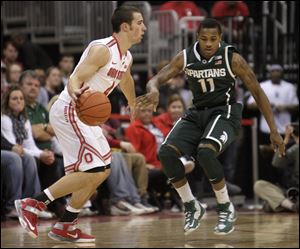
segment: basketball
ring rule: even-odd
[[[80,96],[76,102],[76,111],[79,118],[82,122],[90,126],[97,126],[106,122],[110,116],[111,112],[111,104],[108,98],[105,94],[98,91],[90,90],[89,90],[80,95]]]

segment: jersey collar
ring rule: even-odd
[[[122,58],[122,54],[120,48],[119,43],[115,36],[113,34],[112,36],[115,41],[116,41],[119,53],[120,57],[121,60]]]
[[[194,45],[194,53],[197,59],[201,62],[202,61],[201,56],[197,49],[197,46],[199,42],[197,41]],[[211,62],[215,55],[214,55],[207,61],[210,62]],[[219,43],[219,49],[221,47],[221,43]]]

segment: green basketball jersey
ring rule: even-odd
[[[235,102],[235,76],[231,69],[231,61],[233,52],[237,52],[235,48],[222,41],[219,45],[219,48],[214,55],[208,60],[201,58],[198,41],[191,46],[183,51],[184,55],[184,70],[188,83],[189,87],[193,94],[193,104],[197,107],[210,107],[231,104]]]

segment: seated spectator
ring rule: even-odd
[[[6,214],[7,217],[14,218],[18,217],[14,204],[15,199],[25,198],[37,194],[41,191],[40,181],[39,180],[36,162],[32,156],[25,152],[22,146],[18,144],[11,144],[1,133],[1,181],[3,184],[3,188],[1,191],[3,192],[4,206],[2,211]],[[50,218],[53,216],[47,212],[40,214],[40,217]]]
[[[11,39],[13,43],[19,51],[19,56],[23,66],[25,70],[30,69],[32,69],[41,68],[45,70],[52,65],[52,62],[50,58],[46,52],[37,44],[35,44],[28,40],[27,36],[24,34],[18,33],[13,35],[12,34]]]
[[[22,68],[20,64],[18,63],[13,63],[8,67],[7,74],[7,80],[9,84],[18,84],[20,76],[22,72]]]
[[[59,61],[58,66],[60,70],[63,84],[66,86],[68,82],[70,76],[74,68],[74,56],[69,54],[66,54],[62,55]]]
[[[49,102],[52,97],[60,93],[64,88],[64,84],[63,86],[61,75],[59,69],[56,67],[50,67],[46,72],[45,87],[43,87],[47,90],[48,96],[47,103]]]
[[[167,184],[167,178],[163,172],[159,161],[157,155],[159,149],[164,140],[163,133],[154,125],[152,121],[153,117],[153,105],[148,106],[137,110],[137,118],[125,131],[125,135],[129,142],[135,147],[136,151],[144,155],[149,173],[149,185],[148,189],[151,196],[155,192],[159,193],[163,196],[170,188]],[[158,206],[162,207],[160,203],[154,203]]]
[[[110,193],[111,207],[111,215],[123,215],[136,214],[136,215],[155,212],[157,210],[153,207],[147,207],[142,204],[140,195],[139,195],[133,179],[127,168],[127,164],[121,152],[113,152],[113,155],[111,163],[111,171],[110,175],[107,179],[107,181]]]
[[[237,16],[242,18],[233,19],[232,26],[233,36],[234,40],[238,40],[238,31],[243,29],[244,22],[244,18],[241,17],[245,17],[249,16],[249,10],[247,4],[242,1],[217,1],[213,6],[211,12],[211,16],[214,18],[218,19],[223,25],[222,29],[225,36],[229,35],[228,34],[228,18],[226,17],[235,17]]]
[[[1,99],[2,97],[6,92],[8,88],[8,83],[6,78],[7,68],[3,62],[1,60]]]
[[[5,66],[8,67],[13,63],[17,63],[18,54],[19,54],[17,49],[13,42],[10,40],[9,40],[5,42],[3,48],[3,57],[1,61],[1,65],[3,62]]]
[[[186,108],[189,108],[192,104],[192,92],[189,90],[185,88],[186,81],[185,80],[185,76],[182,74],[178,74],[167,82],[166,84],[161,87],[160,86],[159,92],[160,90],[159,103],[158,108],[160,108],[159,113],[162,113],[167,111],[167,101],[170,96],[174,94],[178,94],[182,99]]]
[[[182,115],[185,110],[185,105],[181,97],[177,94],[172,94],[167,100],[167,112],[165,112],[156,117],[154,117],[153,121],[156,126],[157,127],[161,130],[164,136],[166,137],[175,124],[179,119]]]
[[[36,145],[33,139],[30,122],[27,117],[25,109],[25,105],[24,96],[19,86],[12,85],[3,98],[1,109],[2,109],[1,116],[1,132],[4,138],[11,144],[15,145],[19,145],[20,150],[27,154],[32,155],[47,165],[51,165],[54,161],[54,157],[53,153],[48,150],[40,150]],[[34,175],[29,176],[33,177]]]
[[[131,143],[117,138],[116,130],[107,124],[101,126],[104,134],[108,141],[108,142],[112,149],[122,149],[121,153],[126,161],[128,169],[134,180],[139,194],[141,197],[142,204],[149,207],[147,190],[148,184],[148,172],[144,156],[140,153],[137,153],[135,148]]]
[[[201,12],[199,8],[194,2],[190,1],[167,1],[161,5],[159,9],[160,11],[169,10],[174,10],[177,14],[179,19],[183,17],[190,16],[200,16],[204,14],[204,13]],[[188,27],[184,27],[184,29],[188,29],[190,31],[195,31],[196,28],[197,30],[198,24],[191,21],[189,22],[188,23]],[[169,27],[164,27],[164,32],[168,32]]]
[[[34,71],[37,76],[40,83],[40,88],[39,95],[37,101],[39,103],[46,108],[48,105],[49,99],[48,93],[45,87],[46,75],[46,74],[45,70],[38,68],[39,69],[35,69]]]
[[[272,163],[274,167],[285,168],[286,171],[290,165],[292,166],[291,175],[289,178],[289,182],[284,186],[277,186],[267,181],[263,180],[259,180],[255,183],[254,188],[255,193],[261,198],[266,201],[264,207],[265,211],[269,211],[278,212],[282,211],[287,210],[294,212],[299,212],[299,124],[292,126],[287,126],[284,139],[284,143],[288,144],[291,137],[294,141],[294,143],[286,152],[286,156],[280,158],[278,152],[274,155]],[[295,189],[298,191],[295,199],[296,203],[292,201],[289,197],[294,197],[296,196],[289,196],[284,194],[284,187],[291,189]],[[288,193],[292,191],[288,191]]]

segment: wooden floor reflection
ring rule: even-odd
[[[187,236],[183,236],[183,218],[182,214],[172,214],[168,212],[142,216],[120,217],[115,217],[99,216],[92,218],[81,218],[79,226],[86,232],[90,233],[96,236],[96,244],[84,244],[60,243],[52,240],[47,237],[47,233],[55,220],[41,222],[39,229],[39,238],[35,240],[28,236],[19,225],[17,221],[7,221],[1,223],[1,247],[51,248],[101,247],[105,248],[128,247],[146,247],[197,248],[202,247],[224,248],[247,247],[251,248],[266,247],[290,248],[292,247],[299,248],[299,216],[294,214],[267,214],[252,212],[239,213],[235,231],[231,234],[227,236],[218,236],[213,234],[213,228],[217,218],[215,212],[209,212],[204,218],[199,229],[193,233]]]

